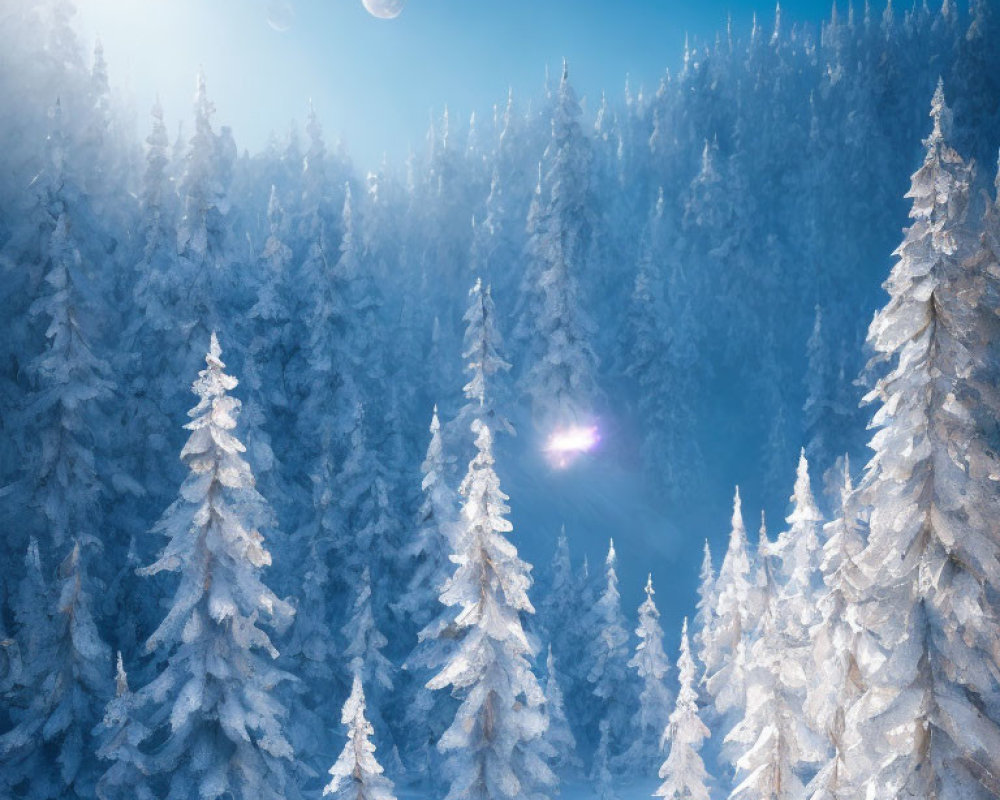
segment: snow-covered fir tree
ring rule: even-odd
[[[665,200],[661,186],[643,233],[638,266],[631,295],[623,345],[625,352],[622,357],[624,371],[638,386],[637,411],[641,420],[642,441],[640,449],[644,464],[655,474],[657,485],[663,484],[675,499],[697,485],[703,470],[703,460],[696,436],[691,400],[701,363],[698,354],[698,337],[691,310],[692,295],[690,281],[679,265],[665,213]]]
[[[809,678],[799,662],[784,660],[788,645],[783,631],[772,544],[764,540],[759,550],[764,578],[762,615],[755,625],[747,659],[748,667],[745,680],[745,705],[741,708],[742,717],[726,736],[726,742],[735,752],[735,777],[730,795],[731,800],[791,800],[803,797],[802,775],[809,763],[818,759],[819,737],[809,729],[802,713],[800,693]]]
[[[148,739],[150,731],[138,718],[135,697],[130,688],[120,651],[117,655],[114,697],[107,703],[104,716],[96,732],[99,742],[96,754],[98,758],[114,762],[103,773],[95,788],[97,800],[122,800],[133,797],[137,800],[155,800],[147,779],[146,754],[140,746]]]
[[[664,363],[669,321],[663,285],[664,280],[663,249],[665,239],[664,198],[661,190],[644,229],[641,254],[629,301],[629,313],[625,339],[621,344],[623,372],[639,384],[639,411],[650,433],[642,444],[642,454],[646,464],[661,473],[664,467],[673,467],[668,441],[661,440],[665,432],[661,423],[669,414],[670,398],[666,388],[671,367]]]
[[[388,598],[381,585],[388,577],[387,567],[394,563],[402,527],[399,516],[398,495],[394,493],[395,476],[391,473],[389,448],[375,436],[381,432],[368,407],[360,402],[355,405],[353,417],[345,441],[345,452],[334,482],[338,495],[335,499],[331,524],[336,536],[333,552],[334,577],[337,585],[356,595],[359,591],[358,582],[366,566],[377,571],[382,580],[372,584],[376,611],[380,622],[387,605],[381,598]]]
[[[828,338],[829,321],[824,323],[822,306],[817,304],[812,332],[807,342],[807,361],[805,377],[806,398],[802,412],[806,455],[814,465],[829,465],[854,442],[857,425],[857,408],[859,401],[851,389],[852,385],[847,373],[846,355],[843,347],[837,348]]]
[[[230,269],[233,257],[229,219],[230,209],[231,155],[224,146],[222,136],[213,129],[214,104],[208,98],[205,75],[199,72],[194,105],[194,134],[189,142],[179,186],[181,205],[177,229],[178,274],[181,280],[182,298],[173,311],[183,313],[179,325],[180,339],[175,342],[180,360],[177,372],[179,376],[193,369],[204,342],[221,321],[220,303],[232,303],[236,294]]]
[[[260,331],[248,335],[248,351],[258,360],[279,367],[270,374],[272,384],[267,387],[265,411],[273,416],[275,407],[280,408],[287,404],[287,379],[283,370],[290,361],[297,343],[292,340],[292,319],[294,303],[291,293],[293,251],[286,242],[288,223],[278,195],[277,187],[272,185],[267,208],[268,234],[259,257],[261,270],[256,280],[254,301],[246,315],[251,331]]]
[[[613,772],[611,721],[610,717],[605,717],[600,720],[598,727],[599,735],[590,770],[589,781],[599,800],[618,800],[617,788],[618,783]]]
[[[784,621],[794,639],[805,639],[809,628],[815,621],[816,610],[815,595],[820,583],[820,565],[822,554],[820,535],[823,519],[812,493],[809,471],[809,466],[804,449],[800,454],[793,493],[790,499],[792,509],[786,521],[790,527],[779,534],[775,547],[781,562],[782,597],[785,605]]]
[[[309,140],[309,144],[301,163],[301,181],[302,191],[300,207],[299,235],[307,241],[314,241],[318,235],[330,210],[328,206],[330,189],[327,170],[327,151],[321,123],[312,101],[310,101],[306,121],[305,130]]]
[[[762,465],[764,486],[771,491],[776,491],[784,485],[791,457],[795,451],[791,432],[789,403],[782,387],[785,381],[776,338],[772,330],[767,330],[761,345],[761,366],[754,376],[757,391],[765,398],[765,411],[761,418],[768,432],[758,454]]]
[[[103,407],[111,398],[110,365],[94,350],[94,319],[100,316],[92,265],[85,262],[75,237],[71,200],[77,192],[66,175],[68,152],[61,107],[58,102],[52,112],[51,130],[46,143],[48,173],[41,182],[39,202],[43,220],[39,227],[41,261],[37,266],[44,284],[29,310],[36,332],[45,339],[39,354],[26,365],[32,386],[15,412],[18,450],[21,458],[20,479],[13,487],[16,502],[29,512],[22,524],[11,528],[14,545],[24,546],[24,533],[35,532],[48,544],[45,550],[60,559],[72,537],[101,537],[99,504],[106,490],[106,476],[99,463],[102,448],[107,459],[109,449],[98,438],[109,422]]]
[[[763,612],[766,577],[763,560],[759,556],[761,548],[766,548],[770,540],[767,525],[766,512],[762,509],[760,515],[760,524],[758,529],[757,552],[751,559],[750,601],[749,605],[750,613],[749,617],[752,622],[760,617]]]
[[[393,665],[382,652],[389,642],[377,626],[372,606],[372,586],[369,566],[365,566],[357,585],[357,592],[350,610],[349,616],[342,629],[342,633],[347,643],[342,655],[347,659],[350,672],[361,677],[362,681],[386,691],[393,688]]]
[[[722,563],[716,583],[716,608],[712,639],[705,653],[706,689],[713,700],[716,711],[726,719],[740,713],[744,703],[747,666],[747,638],[753,623],[751,616],[751,567],[747,547],[747,536],[742,514],[742,504],[738,487],[734,497],[731,529],[727,551]]]
[[[51,622],[48,584],[44,577],[38,540],[30,536],[23,560],[23,572],[14,591],[9,594],[13,620],[19,638],[5,641],[4,651],[15,651],[12,655],[19,667],[4,685],[4,697],[11,699],[6,721],[16,725],[16,719],[12,712],[17,707],[16,694],[31,685],[32,675],[32,665],[41,664],[45,659],[44,653],[51,638]]]
[[[301,505],[304,494],[297,485],[288,479],[289,468],[280,460],[277,452],[279,448],[271,431],[281,432],[282,426],[271,426],[271,420],[278,415],[278,407],[283,406],[285,401],[274,396],[282,392],[272,384],[270,365],[273,361],[267,354],[267,347],[252,343],[243,360],[241,381],[246,399],[242,404],[240,418],[241,439],[246,447],[246,458],[254,473],[256,485],[263,496],[280,498],[281,515],[275,506],[275,519],[263,532],[268,538],[270,551],[286,558],[290,555],[290,539],[282,533],[286,528],[281,524],[287,519],[299,519],[298,508],[290,509],[290,505]],[[286,592],[298,585],[287,572],[279,571],[274,577],[276,591]]]
[[[135,278],[132,289],[133,311],[125,331],[130,351],[124,378],[133,399],[128,420],[129,436],[145,441],[147,445],[131,453],[130,466],[137,476],[142,476],[149,503],[159,503],[158,508],[169,501],[169,486],[180,477],[168,434],[175,409],[180,410],[185,376],[178,373],[176,343],[182,340],[180,321],[173,310],[181,303],[185,286],[178,267],[175,228],[177,199],[170,181],[169,140],[162,107],[158,101],[151,110],[152,124],[147,139],[140,205],[142,250],[134,268]],[[141,537],[133,531],[134,568],[145,554]]]
[[[659,776],[663,781],[653,795],[668,800],[710,800],[709,777],[700,753],[703,742],[710,736],[710,731],[699,716],[695,665],[688,636],[687,617],[682,626],[680,653],[677,664],[679,675],[679,689],[674,708],[662,735],[663,745],[669,744],[670,752],[659,768]]]
[[[857,796],[857,776],[850,776],[848,750],[854,743],[846,726],[847,713],[865,689],[861,664],[875,655],[858,619],[858,602],[866,584],[856,560],[864,545],[864,531],[857,497],[852,484],[849,459],[845,459],[839,515],[825,526],[822,564],[823,588],[817,600],[819,619],[810,632],[815,673],[809,683],[805,715],[813,729],[823,734],[828,742],[828,758],[807,788],[810,800],[835,800]]]
[[[525,232],[524,253],[525,267],[518,285],[517,300],[514,311],[515,325],[513,332],[513,338],[516,345],[522,349],[530,342],[537,351],[538,343],[533,340],[534,321],[533,312],[541,304],[541,276],[546,266],[544,247],[543,168],[541,161],[537,161],[532,171],[533,187],[525,219]]]
[[[512,365],[503,356],[503,341],[497,326],[496,316],[491,287],[483,284],[478,277],[469,293],[470,303],[463,317],[466,327],[463,343],[462,355],[468,380],[463,389],[466,400],[452,424],[463,440],[468,438],[468,431],[472,421],[478,419],[490,427],[491,431],[513,434],[514,428],[508,419],[497,407],[502,392],[495,377],[510,370]],[[461,447],[463,453],[469,448]]]
[[[348,618],[340,630],[346,645],[341,649],[349,674],[359,675],[363,683],[369,684],[372,704],[369,714],[374,729],[385,752],[395,754],[395,745],[382,713],[382,709],[394,687],[396,667],[384,652],[389,643],[376,618],[370,567],[366,565],[356,583],[354,599],[348,611]]]
[[[456,522],[455,493],[447,484],[449,462],[454,460],[445,453],[437,406],[434,406],[429,430],[431,436],[421,468],[422,476],[421,487],[423,498],[417,517],[413,539],[407,544],[404,553],[412,565],[409,581],[404,595],[398,605],[419,629],[425,627],[437,613],[437,594],[451,571],[449,557],[452,550],[452,529]]]
[[[318,224],[309,241],[305,260],[300,270],[301,279],[308,287],[305,313],[307,336],[303,349],[306,361],[302,375],[298,376],[300,394],[304,396],[298,424],[315,432],[314,448],[319,459],[323,458],[323,448],[338,447],[345,432],[350,429],[350,418],[361,396],[356,367],[361,354],[353,351],[352,344],[365,333],[352,331],[352,301],[355,297],[359,266],[352,196],[348,185],[341,215],[342,234],[337,258],[330,246],[326,225]]]
[[[493,467],[492,434],[487,426],[479,421],[472,423],[478,451],[459,490],[464,499],[461,530],[456,537],[455,570],[439,596],[444,605],[456,608],[455,643],[449,659],[441,671],[427,683],[435,691],[449,687],[462,698],[454,720],[437,745],[447,757],[446,770],[451,781],[448,799],[497,800],[504,798],[544,798],[556,779],[546,762],[551,753],[544,737],[547,725],[544,694],[531,668],[532,647],[523,629],[522,615],[535,612],[526,592],[531,585],[530,566],[520,559],[505,534],[511,531],[506,500]]]
[[[888,367],[867,399],[880,405],[873,418],[872,457],[859,490],[870,509],[867,544],[856,560],[869,584],[860,600],[862,625],[875,636],[885,654],[862,665],[866,692],[850,711],[848,724],[863,740],[851,772],[864,775],[867,796],[921,796],[945,798],[988,798],[1000,791],[1000,720],[995,711],[995,595],[1000,579],[994,518],[1000,497],[996,485],[997,457],[989,443],[997,422],[997,318],[991,297],[996,297],[996,274],[973,257],[978,245],[970,215],[972,169],[950,145],[952,117],[939,82],[931,107],[933,130],[925,140],[926,154],[906,196],[912,200],[911,220],[885,288],[891,297],[872,322],[867,343]]]
[[[602,758],[595,757],[592,775],[594,781],[600,779],[600,771],[610,767],[629,741],[630,715],[633,698],[629,689],[628,647],[629,639],[628,630],[622,609],[616,568],[617,555],[612,539],[606,556],[603,587],[590,610],[586,612],[584,627],[590,632],[582,657],[588,686],[593,699],[588,702],[589,714],[586,719],[588,730],[604,723],[599,751]]]
[[[590,665],[585,655],[591,639],[591,612],[604,585],[599,576],[591,575],[588,555],[584,555],[579,569],[572,571],[569,560],[568,539],[565,548],[566,568],[569,572],[567,585],[569,594],[561,601],[563,617],[553,613],[553,608],[548,609],[548,618],[565,621],[549,623],[554,634],[550,636],[556,658],[560,658],[560,640],[565,660],[561,669],[565,682],[564,690],[568,716],[576,737],[581,755],[584,760],[588,748],[592,746],[595,725],[592,686],[588,679]],[[561,560],[559,540],[553,562]],[[550,590],[542,593],[543,602],[552,598]]]
[[[427,689],[425,685],[433,671],[444,664],[446,654],[437,637],[454,621],[454,609],[440,605],[438,596],[451,571],[450,555],[453,551],[455,527],[457,523],[456,494],[446,482],[450,457],[445,454],[438,413],[435,405],[430,428],[431,437],[421,469],[423,501],[418,512],[414,537],[407,545],[404,553],[412,566],[406,590],[399,604],[399,610],[416,627],[417,643],[404,663],[400,678],[403,683],[402,693],[407,699],[405,713],[407,733],[404,756],[419,774],[430,777],[434,746],[454,715],[452,699]]]
[[[558,658],[571,656],[575,649],[573,620],[577,599],[575,595],[576,577],[573,573],[567,533],[563,524],[557,537],[555,549],[548,570],[548,582],[539,604],[539,619]]]
[[[557,668],[557,662],[550,643],[547,651],[545,675],[545,711],[548,722],[545,738],[552,752],[551,765],[558,772],[580,769],[582,763],[576,751],[577,745],[566,715],[560,674]]]
[[[699,680],[699,686],[707,679],[707,669],[709,654],[713,652],[714,629],[716,624],[717,590],[710,546],[707,538],[704,544],[702,561],[699,577],[697,612],[695,618],[694,644],[697,660],[702,666],[702,674]]]
[[[670,669],[670,662],[663,648],[663,631],[660,624],[660,614],[653,599],[654,591],[650,574],[645,585],[645,598],[638,610],[638,626],[635,631],[638,641],[634,654],[628,664],[635,672],[640,687],[638,695],[638,710],[633,716],[630,727],[632,740],[622,758],[631,768],[652,774],[662,761],[661,750],[661,739],[668,722],[674,699],[666,684],[665,678]]]
[[[586,610],[593,606],[595,596],[585,559],[579,574],[573,571],[566,528],[561,525],[541,596],[538,618],[541,636],[549,642],[560,670],[561,682],[569,720],[579,743],[586,743],[587,731],[584,722],[590,712],[591,693],[587,675],[589,668],[579,655],[585,650],[589,637]]]
[[[786,520],[789,527],[780,533],[771,550],[777,560],[775,580],[777,596],[776,624],[780,626],[782,634],[776,641],[783,647],[781,657],[786,665],[788,674],[801,674],[807,677],[800,682],[791,683],[786,687],[799,709],[807,709],[807,693],[813,668],[813,649],[810,642],[811,631],[819,616],[817,605],[821,580],[819,568],[823,553],[820,541],[821,526],[823,521],[812,494],[809,473],[809,466],[804,450],[800,453],[794,490],[790,499],[791,511]],[[767,595],[765,564],[760,564],[761,572],[757,580],[757,591]],[[762,516],[761,545],[767,542],[767,534]]]
[[[598,398],[597,358],[591,342],[591,323],[581,291],[580,282],[587,252],[591,221],[588,179],[591,156],[589,144],[579,125],[580,107],[568,77],[568,67],[564,63],[551,123],[552,136],[543,159],[546,171],[542,183],[541,214],[529,241],[529,256],[540,261],[536,268],[539,283],[528,290],[537,293],[535,300],[524,303],[522,323],[530,332],[532,356],[525,379],[526,390],[531,399],[537,422],[577,422],[590,418]]]
[[[383,767],[376,758],[376,748],[371,738],[374,730],[366,715],[366,703],[361,676],[355,673],[351,692],[342,710],[341,723],[347,728],[347,741],[338,759],[330,769],[331,781],[324,787],[323,796],[331,795],[338,800],[395,800],[393,783],[384,773]]]
[[[299,305],[299,313],[304,317],[308,333],[300,345],[299,358],[293,362],[301,374],[290,379],[298,402],[297,429],[307,434],[295,438],[302,444],[295,462],[303,465],[300,471],[311,500],[296,537],[295,555],[302,567],[298,607],[284,654],[298,676],[305,678],[288,727],[299,758],[318,771],[327,755],[324,742],[317,741],[314,724],[299,724],[312,718],[314,723],[337,712],[329,687],[335,676],[334,664],[339,653],[334,632],[343,621],[342,608],[352,600],[345,592],[341,554],[348,534],[341,523],[337,474],[339,463],[349,413],[355,411],[357,398],[352,388],[348,395],[340,379],[334,354],[343,341],[339,334],[344,310],[341,285],[332,272],[334,264],[323,220],[318,218],[308,229],[304,259],[300,267],[301,281],[309,287]],[[331,608],[330,595],[338,597],[337,608]]]
[[[162,571],[179,573],[179,582],[166,615],[145,647],[166,662],[157,676],[137,693],[146,724],[162,742],[146,761],[155,792],[184,798],[197,791],[202,797],[274,798],[283,800],[294,791],[287,772],[293,753],[281,727],[285,713],[272,688],[291,677],[272,664],[279,653],[257,621],[272,620],[279,628],[286,624],[293,609],[267,588],[260,574],[272,561],[258,528],[270,522],[270,510],[255,488],[250,467],[242,457],[245,448],[233,434],[241,403],[229,394],[239,382],[225,372],[218,340],[213,332],[205,364],[192,388],[200,401],[189,413],[191,434],[180,455],[190,471],[177,498],[154,528],[168,539],[158,559],[141,573],[152,576]]]
[[[11,712],[13,727],[0,735],[0,787],[8,797],[29,797],[39,800],[93,797],[96,774],[92,757],[95,746],[92,731],[99,720],[101,701],[109,693],[110,650],[101,636],[93,614],[94,592],[85,562],[98,551],[94,540],[75,541],[58,569],[57,582],[51,593],[45,582],[38,541],[30,539],[24,576],[19,593],[19,624],[27,636],[22,645],[24,672],[13,694]]]

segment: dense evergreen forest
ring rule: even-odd
[[[214,114],[210,75],[193,76],[193,114],[182,121],[124,104],[100,44],[78,40],[71,0],[0,0],[0,740],[0,798],[295,800],[301,797],[553,798],[561,784],[582,796],[755,800],[983,799],[1000,797],[1000,374],[1000,12],[991,1],[837,9],[818,31],[772,15],[689,46],[659,84],[579,99],[567,63],[547,72],[536,96],[498,98],[492,116],[459,122],[444,109],[406,162],[361,166],[325,135],[313,107],[255,154]],[[768,511],[751,546],[742,503]]]

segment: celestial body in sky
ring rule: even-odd
[[[276,31],[281,32],[286,32],[294,25],[295,14],[290,0],[269,0],[267,8],[267,21],[270,27]]]
[[[364,6],[369,13],[374,16],[381,19],[392,19],[398,16],[402,11],[406,0],[362,0]]]
[[[560,468],[566,467],[578,456],[594,449],[600,443],[600,436],[597,426],[582,427],[581,425],[562,429],[558,429],[551,434],[545,446],[545,451],[550,457],[555,465]]]

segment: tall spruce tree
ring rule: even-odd
[[[784,657],[787,645],[782,623],[778,588],[775,572],[773,545],[764,540],[759,551],[764,579],[763,592],[763,612],[754,628],[749,652],[742,719],[726,734],[726,742],[735,753],[734,763],[736,774],[730,800],[794,800],[803,796],[802,773],[818,747],[818,737],[808,727],[803,716],[799,691],[805,684],[806,676],[797,663],[786,664]]]
[[[815,596],[820,584],[820,563],[823,555],[820,537],[823,518],[816,504],[811,487],[808,462],[803,448],[799,458],[794,489],[790,499],[792,509],[786,521],[790,527],[779,535],[775,547],[781,562],[780,576],[782,584],[782,596],[786,609],[784,614],[785,624],[791,627],[793,638],[805,640],[809,628],[815,621],[816,611]]]
[[[151,110],[152,124],[146,140],[145,166],[140,197],[140,233],[142,248],[133,270],[132,295],[133,313],[125,331],[125,338],[130,344],[130,356],[124,375],[132,399],[126,408],[131,415],[127,422],[130,441],[142,440],[147,444],[130,455],[135,474],[143,476],[149,504],[159,503],[153,514],[169,500],[169,488],[180,475],[175,475],[174,457],[169,435],[170,421],[182,407],[183,376],[178,373],[176,346],[183,339],[178,316],[174,311],[181,304],[185,286],[177,265],[176,226],[177,198],[170,179],[169,139],[161,105],[158,100]],[[133,534],[134,568],[146,554],[139,534]]]
[[[455,494],[447,483],[448,465],[453,459],[445,453],[437,407],[435,405],[429,429],[431,436],[421,470],[423,477],[421,483],[423,498],[416,521],[414,538],[406,546],[404,553],[412,565],[406,591],[399,603],[400,608],[418,629],[425,627],[437,614],[437,596],[450,572],[449,554],[452,548],[453,528],[456,523]]]
[[[225,373],[218,341],[213,332],[205,366],[192,387],[200,402],[189,412],[191,434],[180,456],[190,470],[178,497],[154,528],[168,539],[158,559],[141,573],[179,572],[179,582],[166,615],[145,646],[166,663],[155,679],[137,693],[148,726],[162,742],[146,762],[156,792],[174,797],[286,799],[294,790],[286,771],[293,754],[281,726],[285,713],[272,688],[291,677],[271,664],[279,653],[257,621],[271,618],[280,628],[290,619],[292,608],[273,594],[261,580],[261,571],[272,562],[258,529],[270,521],[271,513],[255,487],[250,467],[242,457],[245,448],[233,434],[241,403],[230,395],[238,380]]]
[[[330,769],[331,780],[323,790],[323,796],[331,795],[338,800],[395,800],[393,783],[384,775],[384,771],[375,754],[376,748],[371,739],[374,730],[366,715],[366,703],[361,677],[355,673],[351,693],[343,707],[341,721],[347,729],[347,741],[338,759]]]
[[[586,615],[584,628],[590,632],[586,647],[582,655],[583,665],[586,669],[586,681],[594,700],[588,701],[589,713],[586,726],[592,730],[601,724],[605,725],[599,746],[599,758],[594,759],[592,780],[599,780],[601,770],[611,767],[625,746],[632,702],[628,671],[628,631],[621,605],[616,566],[618,557],[612,540],[605,561],[603,588]]]
[[[109,447],[100,438],[109,421],[104,406],[112,396],[109,365],[96,351],[95,321],[101,317],[92,265],[85,262],[74,233],[72,200],[78,193],[67,174],[68,143],[63,127],[61,106],[58,102],[52,112],[51,128],[45,147],[49,165],[39,190],[45,221],[40,227],[41,263],[34,268],[40,269],[44,285],[28,311],[44,344],[38,355],[26,365],[32,388],[15,412],[21,477],[12,487],[16,505],[29,512],[22,524],[10,527],[12,536],[19,538],[34,530],[46,543],[45,551],[61,557],[72,539],[103,539],[101,501],[106,495],[106,473],[101,467],[101,456],[109,456]],[[22,547],[27,541],[14,539],[10,544]]]
[[[869,582],[861,603],[862,622],[884,649],[884,657],[865,663],[867,691],[851,710],[849,724],[866,744],[855,750],[870,795],[974,799],[991,797],[1000,792],[1000,721],[994,703],[997,669],[996,593],[1000,583],[1000,561],[995,521],[1000,500],[995,478],[1000,471],[992,443],[1000,403],[994,342],[1000,341],[995,305],[997,277],[973,257],[977,248],[970,212],[972,169],[950,145],[952,118],[939,82],[931,107],[933,130],[924,141],[926,157],[910,183],[911,221],[886,286],[891,299],[872,321],[867,343],[888,368],[867,399],[880,405],[873,418],[872,456],[860,488],[862,501],[871,507],[867,546],[857,559]]]
[[[706,651],[706,688],[713,701],[717,713],[729,718],[741,711],[744,701],[746,674],[746,640],[752,626],[751,616],[751,567],[747,547],[747,536],[742,514],[742,503],[738,487],[734,497],[731,529],[728,546],[716,584],[716,612],[711,645]]]
[[[503,341],[498,329],[491,287],[483,284],[478,277],[469,292],[470,302],[463,318],[466,324],[462,354],[468,379],[463,389],[466,400],[453,423],[454,428],[465,438],[473,420],[478,419],[490,427],[491,431],[514,434],[514,427],[498,408],[502,392],[494,377],[503,372],[508,372],[512,367],[503,355]]]
[[[548,571],[548,584],[539,605],[539,615],[541,624],[553,645],[557,658],[570,656],[571,647],[569,643],[572,609],[575,604],[575,577],[573,573],[567,534],[563,524],[557,537],[556,545]]]
[[[534,221],[528,248],[530,256],[542,262],[536,267],[539,282],[529,290],[540,293],[535,300],[524,304],[522,325],[532,332],[530,337],[532,358],[525,379],[536,420],[541,423],[569,423],[588,419],[593,415],[598,397],[597,357],[592,345],[592,325],[583,299],[580,283],[588,249],[592,223],[588,185],[591,157],[589,141],[583,133],[579,121],[581,110],[568,78],[568,67],[564,63],[551,123],[552,135],[544,156],[545,172],[539,219]]]
[[[714,630],[716,622],[717,591],[716,578],[713,568],[711,550],[707,538],[704,543],[703,556],[699,579],[697,611],[695,621],[694,645],[697,659],[701,664],[702,675],[699,681],[699,685],[704,683],[707,678],[708,658],[713,649]]]
[[[858,602],[867,583],[857,564],[857,558],[864,546],[862,515],[850,474],[849,460],[845,458],[839,515],[824,527],[825,541],[821,566],[824,586],[817,600],[819,619],[810,632],[815,673],[809,683],[808,699],[804,711],[812,727],[826,737],[828,746],[827,759],[807,788],[809,800],[846,800],[857,795],[858,776],[850,775],[848,751],[853,744],[851,731],[846,729],[847,713],[864,691],[865,687],[861,665],[873,655],[872,643],[864,636],[858,617]]]
[[[117,655],[115,683],[115,696],[108,702],[103,719],[95,732],[99,742],[96,754],[99,758],[113,762],[102,775],[95,788],[97,800],[125,800],[130,797],[139,800],[155,800],[147,779],[147,756],[142,747],[151,732],[138,718],[135,697],[129,686],[128,678],[124,668],[121,651]]]
[[[101,702],[109,691],[110,650],[101,637],[93,615],[94,589],[88,576],[86,561],[97,549],[93,540],[75,541],[59,568],[54,592],[45,583],[38,542],[33,538],[29,544],[25,574],[19,592],[18,621],[25,636],[23,647],[25,669],[12,698],[13,728],[0,735],[0,787],[6,796],[39,800],[93,797],[96,773],[91,755],[96,744],[92,732],[100,717]]]
[[[576,741],[566,716],[560,675],[551,645],[549,645],[546,658],[545,701],[545,710],[548,722],[545,739],[552,751],[551,764],[556,771],[578,770],[582,765],[576,751]]]
[[[807,696],[813,664],[814,651],[811,642],[811,633],[819,618],[818,601],[821,591],[820,565],[823,554],[820,541],[822,518],[812,495],[808,463],[804,450],[800,453],[794,490],[790,499],[791,511],[786,520],[789,527],[780,534],[771,549],[774,556],[781,561],[775,577],[777,597],[777,623],[781,628],[782,636],[776,640],[783,648],[781,656],[786,666],[786,690],[794,695],[799,708],[808,709]],[[758,577],[758,590],[766,595],[766,574]],[[761,533],[761,542],[766,542],[766,530]]]
[[[628,664],[635,672],[640,687],[638,697],[638,711],[632,716],[631,733],[632,739],[623,757],[623,761],[632,769],[639,769],[644,773],[653,774],[661,762],[661,738],[668,722],[674,699],[664,680],[671,667],[663,646],[663,631],[659,621],[660,615],[653,598],[654,591],[650,574],[645,587],[645,599],[638,609],[638,626],[635,631],[638,641],[634,654]]]
[[[454,715],[452,698],[429,690],[425,685],[433,670],[442,666],[446,656],[437,639],[454,620],[454,609],[440,605],[438,596],[450,573],[450,555],[454,546],[455,527],[458,523],[455,505],[455,492],[445,483],[449,458],[444,450],[437,410],[435,405],[430,427],[431,437],[422,467],[423,477],[421,486],[424,498],[418,513],[415,536],[404,551],[412,566],[405,594],[399,603],[399,612],[416,627],[417,643],[407,658],[400,676],[407,705],[403,713],[406,720],[406,740],[402,748],[404,759],[411,769],[426,778],[432,777],[433,748]]]
[[[710,800],[709,779],[700,751],[703,743],[710,735],[709,729],[700,718],[698,709],[695,668],[688,636],[687,617],[683,624],[678,665],[680,686],[675,705],[662,735],[663,744],[669,743],[670,749],[669,754],[660,767],[659,775],[664,781],[655,792],[654,796],[672,800]]]
[[[231,155],[223,146],[222,136],[213,129],[214,104],[208,98],[205,76],[199,72],[194,103],[194,134],[189,141],[179,185],[180,209],[176,240],[180,297],[170,311],[180,315],[179,331],[180,339],[175,344],[178,361],[178,379],[194,369],[205,341],[221,320],[222,304],[231,303],[238,294],[233,284],[230,211]]]
[[[546,762],[551,752],[543,737],[547,728],[543,692],[531,668],[532,646],[523,630],[522,615],[535,612],[526,594],[531,584],[530,565],[521,560],[505,535],[512,530],[506,500],[493,467],[492,436],[488,426],[477,420],[473,425],[478,451],[459,490],[464,499],[461,531],[456,540],[455,571],[441,592],[441,603],[457,610],[453,648],[446,666],[427,683],[432,690],[450,687],[462,699],[454,720],[437,745],[448,757],[446,764],[451,784],[447,800],[501,800],[507,798],[543,798],[556,779]]]

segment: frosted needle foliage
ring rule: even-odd
[[[289,677],[270,663],[279,654],[266,633],[257,624],[262,617],[285,623],[292,610],[261,582],[260,571],[272,561],[257,527],[271,519],[266,504],[254,487],[254,477],[242,455],[245,448],[233,434],[240,403],[228,394],[239,382],[224,371],[219,342],[213,332],[205,367],[192,387],[200,402],[189,412],[191,434],[180,455],[190,471],[177,498],[155,528],[168,538],[160,557],[140,573],[179,572],[179,582],[167,615],[146,644],[148,649],[167,661],[161,674],[137,694],[141,706],[152,706],[149,727],[162,730],[167,737],[149,761],[149,767],[169,788],[164,797],[210,800],[227,796],[259,800],[286,800],[285,762],[292,758],[292,749],[281,730],[285,711],[272,693],[273,686]]]
[[[951,115],[940,83],[931,103],[932,126],[922,167],[913,175],[910,191],[912,223],[896,253],[897,261],[885,285],[891,298],[871,323],[867,340],[877,359],[891,365],[867,399],[880,404],[873,418],[872,456],[859,491],[871,509],[867,546],[856,561],[870,583],[861,601],[861,623],[878,638],[885,656],[862,664],[868,689],[849,715],[848,726],[856,729],[867,747],[855,749],[854,772],[868,774],[867,798],[922,796],[939,800],[983,800],[1000,796],[1000,715],[995,704],[1000,668],[996,599],[1000,590],[999,465],[994,444],[1000,406],[997,370],[997,272],[976,257],[980,244],[970,223],[972,169],[950,145]]]
[[[526,592],[531,584],[530,565],[521,560],[505,534],[513,529],[505,516],[509,510],[493,466],[492,437],[489,428],[478,419],[472,425],[478,451],[459,490],[464,499],[460,529],[457,535],[458,550],[452,558],[457,567],[440,594],[441,603],[458,611],[453,627],[457,642],[445,667],[427,683],[430,689],[450,688],[462,698],[452,725],[445,731],[437,747],[448,756],[446,765],[451,782],[448,800],[542,799],[555,779],[545,761],[551,752],[543,737],[547,727],[543,692],[531,668],[532,647],[522,626],[521,614],[535,612]]]
[[[331,780],[323,789],[323,796],[331,795],[338,800],[395,800],[392,781],[387,778],[375,755],[376,749],[372,739],[374,730],[366,715],[366,702],[360,675],[355,673],[351,692],[342,710],[341,721],[346,728],[348,739],[337,761],[330,769]]]
[[[668,800],[710,800],[708,777],[700,752],[703,741],[710,736],[710,732],[700,718],[697,703],[697,692],[694,686],[695,678],[695,665],[689,644],[687,618],[683,624],[678,666],[679,676],[679,690],[675,706],[662,735],[664,744],[669,742],[670,752],[660,768],[659,775],[664,781],[653,795]]]

